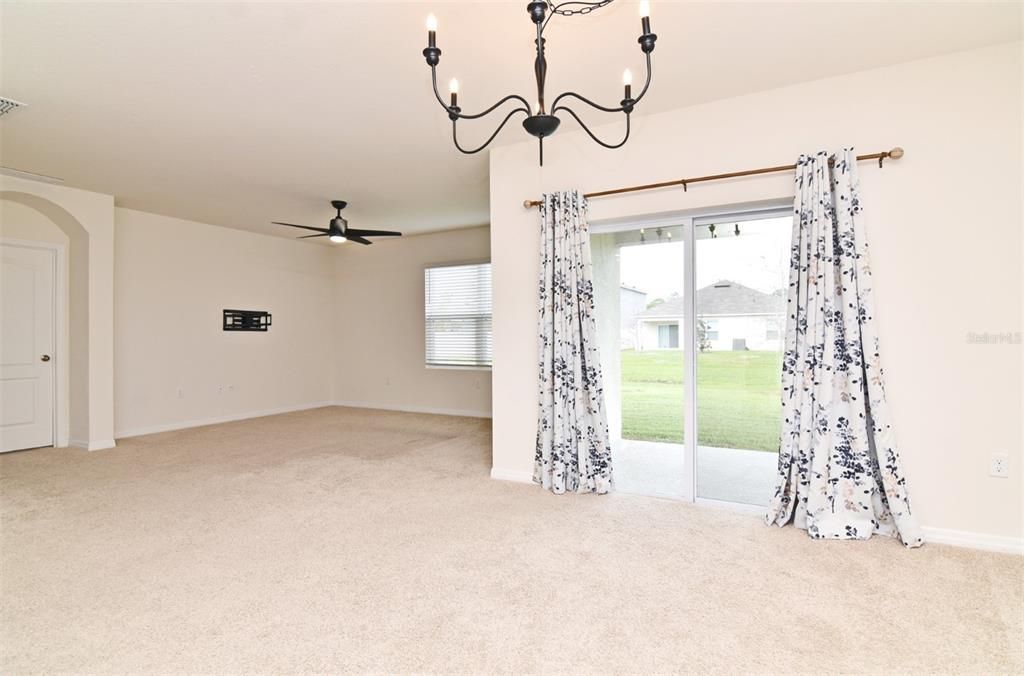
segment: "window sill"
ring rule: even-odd
[[[480,366],[458,365],[444,365],[426,364],[425,368],[429,370],[445,370],[468,371],[483,371],[490,372],[493,368],[490,366]]]

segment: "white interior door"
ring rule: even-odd
[[[55,252],[51,250],[0,244],[0,452],[54,445],[54,332]]]

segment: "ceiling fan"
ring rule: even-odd
[[[367,237],[393,236],[402,236],[401,232],[378,230],[369,230],[349,228],[347,220],[341,216],[341,210],[347,206],[347,202],[339,200],[332,200],[331,204],[337,211],[337,216],[331,219],[328,228],[320,228],[281,222],[271,222],[274,224],[310,230],[318,233],[297,238],[299,239],[322,237],[328,237],[331,242],[340,243],[347,241],[353,241],[365,245],[373,244]]]

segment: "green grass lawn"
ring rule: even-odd
[[[772,352],[736,351],[699,353],[697,363],[698,440],[700,445],[761,450],[777,452],[780,423],[780,354]],[[621,352],[623,438],[638,440],[682,442],[684,414],[683,353],[678,350],[658,350],[638,352],[629,350]]]

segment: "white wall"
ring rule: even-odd
[[[331,248],[322,246],[117,208],[115,252],[115,371],[116,431],[122,436],[330,403],[334,337],[333,298],[335,294]],[[268,332],[223,332],[221,326],[223,309],[268,310],[274,322]]]
[[[907,156],[882,168],[861,164],[865,221],[871,243],[879,329],[890,397],[915,508],[925,526],[999,536],[1022,536],[1021,447],[1021,345],[970,345],[967,333],[1021,331],[1021,43],[1014,43],[833,78],[635,119],[632,140],[618,152],[600,149],[565,121],[562,130],[545,144],[545,168],[537,168],[536,143],[526,142],[495,148],[491,154],[491,245],[494,277],[495,335],[493,458],[495,476],[528,477],[532,466],[535,425],[537,236],[536,210],[523,209],[522,201],[556,189],[596,190],[792,162],[801,153],[852,145],[865,154],[903,145]],[[792,197],[792,175],[779,174],[658,191],[592,200],[592,221]],[[991,452],[1010,453],[1011,479],[988,477]],[[653,87],[685,86],[686,72],[656,78]],[[616,126],[597,130],[607,137],[621,132]]]
[[[481,227],[386,240],[378,238],[372,246],[344,244],[335,256],[335,307],[338,323],[334,347],[338,356],[335,365],[335,399],[343,403],[363,406],[440,412],[489,417],[491,412],[491,375],[489,370],[425,368],[424,268],[429,265],[490,260],[489,228]]]
[[[782,351],[782,339],[767,339],[767,332],[770,327],[777,327],[784,322],[784,318],[746,315],[704,315],[700,317],[718,332],[718,340],[710,340],[710,350],[718,352],[734,350],[734,341],[743,340],[747,349],[757,351]]]
[[[71,374],[72,423],[72,442],[93,449],[108,447],[119,437],[334,403],[490,416],[490,370],[426,369],[424,365],[423,269],[426,264],[489,260],[489,235],[486,227],[378,242],[373,246],[344,249],[256,234],[114,207],[112,197],[3,176],[0,204],[0,237],[70,244],[68,327],[83,334],[70,340],[72,353],[79,348],[81,372]],[[267,309],[275,322],[267,333],[222,332],[221,313],[224,308]],[[80,234],[65,234],[62,210],[80,222]]]

